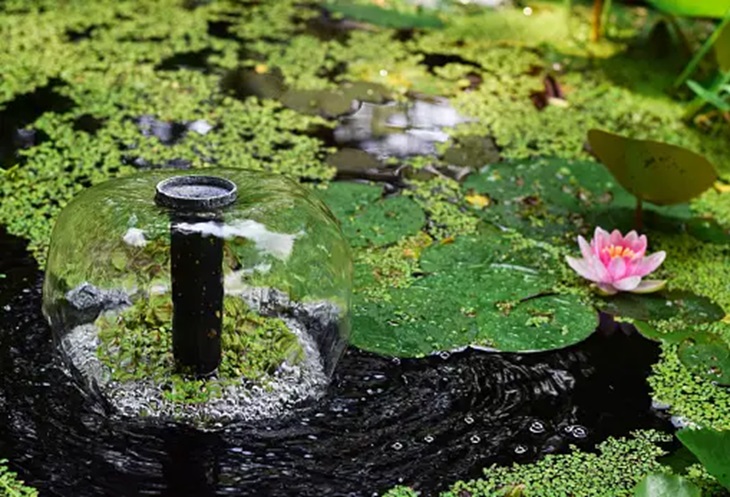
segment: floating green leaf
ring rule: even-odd
[[[552,255],[540,249],[521,249],[510,245],[503,234],[490,232],[474,237],[460,237],[453,244],[438,245],[425,249],[422,260],[425,275],[416,279],[410,287],[391,290],[385,298],[373,302],[361,301],[355,304],[352,343],[367,350],[393,356],[416,356],[468,346],[504,351],[533,351],[561,348],[582,340],[593,332],[597,324],[597,315],[588,304],[575,295],[565,295],[555,292],[558,276],[551,270],[561,263]]]
[[[686,367],[698,375],[722,385],[730,385],[730,349],[725,341],[718,335],[707,332],[699,332],[684,340],[680,345],[678,352],[679,359]]]
[[[688,324],[695,323],[713,322],[722,319],[725,314],[722,308],[707,297],[697,295],[687,291],[668,291],[654,294],[640,295],[628,293],[622,293],[610,298],[599,300],[597,304],[602,311],[612,315],[631,318],[644,321],[658,321],[678,317]]]
[[[493,223],[514,229],[525,235],[554,243],[561,241],[574,247],[576,234],[591,233],[596,226],[615,228],[625,232],[634,228],[636,199],[621,187],[605,167],[598,163],[590,161],[572,161],[561,159],[540,159],[505,162],[491,165],[466,179],[464,186],[465,192],[486,196],[492,201],[488,207],[477,211],[479,216]],[[644,222],[650,229],[671,233],[679,231],[691,231],[694,236],[698,230],[690,230],[689,224],[693,223],[693,214],[687,205],[667,206],[647,205],[644,211]]]
[[[685,202],[699,195],[713,185],[717,178],[717,173],[713,165],[703,157],[687,149],[673,145],[649,140],[640,140],[628,138],[601,130],[593,129],[588,132],[588,139],[593,151],[623,187],[638,198],[659,205],[667,205]]]
[[[701,493],[700,488],[693,483],[680,476],[665,474],[653,474],[648,476],[640,482],[634,491],[634,497],[701,497]]]
[[[683,429],[678,432],[677,436],[682,443],[694,453],[710,474],[714,476],[722,486],[730,490],[730,431],[719,431],[708,429]]]
[[[676,16],[695,17],[722,18],[730,8],[730,0],[647,0],[652,5],[662,11]]]
[[[443,26],[441,19],[436,15],[420,11],[414,13],[383,8],[371,3],[359,3],[351,1],[338,1],[326,3],[323,7],[331,12],[340,14],[344,16],[355,20],[389,28],[402,29],[425,28],[439,28]]]
[[[340,221],[344,233],[353,247],[382,246],[395,242],[406,236],[418,233],[425,224],[425,214],[415,201],[410,198],[402,196],[394,196],[380,199],[382,188],[373,186],[347,182],[338,182],[330,185],[327,190],[320,192],[320,196]]]

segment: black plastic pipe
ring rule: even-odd
[[[223,316],[223,275],[222,271],[223,241],[219,233],[213,232],[220,223],[223,209],[236,201],[237,188],[234,183],[220,176],[174,176],[158,183],[155,200],[158,205],[169,209],[171,237],[171,268],[173,308],[172,329],[173,355],[179,368],[184,371],[191,371],[200,376],[208,375],[216,370],[221,360],[221,336]]]

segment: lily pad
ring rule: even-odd
[[[593,151],[624,188],[638,198],[659,205],[668,205],[686,202],[700,194],[712,186],[718,177],[714,166],[703,157],[687,149],[673,145],[655,141],[633,139],[600,130],[594,129],[588,132],[588,139]]]
[[[730,431],[719,431],[708,429],[683,429],[678,432],[677,436],[682,443],[694,453],[710,474],[716,478],[721,485],[730,490]]]
[[[630,318],[645,321],[659,321],[677,317],[681,318],[686,324],[693,324],[717,321],[724,317],[725,313],[720,306],[707,297],[697,295],[687,291],[678,290],[644,295],[640,295],[628,293],[622,293],[612,297],[598,300],[597,305],[602,311],[612,315]]]
[[[448,351],[470,346],[498,351],[523,352],[561,348],[582,340],[592,333],[597,325],[597,313],[577,296],[555,293],[557,277],[549,268],[559,263],[548,252],[530,250],[525,254],[516,253],[503,239],[503,234],[487,233],[474,237],[460,237],[453,244],[432,246],[424,250],[423,265],[426,275],[418,278],[409,288],[391,290],[386,298],[373,302],[359,301],[355,306],[352,343],[360,348],[386,355],[405,357],[419,356],[441,351]],[[543,265],[536,262],[543,258],[549,262]]]
[[[678,357],[685,366],[699,376],[722,385],[730,385],[730,349],[725,341],[718,335],[706,332],[699,332],[681,342],[678,352]]]
[[[680,476],[665,474],[653,474],[649,475],[640,482],[634,491],[634,497],[701,497],[701,490],[693,483]]]
[[[464,184],[465,193],[486,196],[491,201],[487,207],[477,210],[477,214],[486,220],[501,226],[509,227],[535,239],[574,244],[577,233],[590,233],[597,226],[616,228],[625,232],[634,228],[636,199],[620,186],[617,181],[601,164],[590,161],[572,161],[561,159],[540,159],[508,162],[490,165],[467,179]],[[653,230],[672,233],[689,230],[688,226],[693,220],[693,214],[687,205],[665,206],[647,205],[644,212],[645,225]]]
[[[330,185],[328,189],[320,192],[320,196],[340,222],[343,232],[353,247],[382,246],[395,242],[406,236],[418,233],[425,224],[425,214],[415,201],[410,198],[398,195],[381,199],[382,189],[374,186],[348,182],[337,182]]]

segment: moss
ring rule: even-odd
[[[152,296],[149,300],[139,299],[132,307],[114,315],[106,315],[97,320],[100,343],[98,351],[100,361],[111,370],[111,379],[118,381],[153,381],[163,384],[165,398],[173,402],[186,403],[199,403],[221,394],[223,387],[239,383],[244,379],[248,381],[266,383],[266,376],[274,372],[283,362],[296,363],[302,359],[303,352],[297,338],[280,319],[260,317],[249,311],[243,301],[235,297],[226,297],[224,301],[224,314],[221,344],[224,353],[215,379],[196,380],[177,372],[172,354],[172,335],[171,330],[172,304],[167,296]]]
[[[597,453],[584,452],[574,448],[571,453],[559,455],[548,455],[536,463],[503,467],[492,466],[484,470],[484,478],[466,482],[458,482],[441,497],[500,497],[515,495],[539,497],[577,495],[584,497],[630,497],[634,486],[647,474],[668,471],[656,461],[665,452],[656,444],[668,440],[668,436],[651,431],[635,432],[633,438],[611,438],[597,446]]]

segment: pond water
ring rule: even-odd
[[[8,275],[0,281],[0,453],[12,460],[27,482],[48,495],[83,497],[121,495],[207,496],[211,495],[350,496],[376,495],[399,483],[412,485],[428,497],[455,480],[479,476],[484,466],[534,460],[546,453],[566,451],[571,444],[590,450],[597,442],[641,428],[672,429],[666,415],[653,409],[645,379],[658,356],[658,347],[636,334],[626,334],[609,322],[585,342],[564,350],[530,355],[492,354],[469,351],[417,360],[392,360],[351,349],[340,363],[328,395],[317,403],[303,406],[289,417],[256,424],[233,423],[218,431],[206,432],[171,423],[115,418],[99,400],[85,396],[58,365],[51,341],[51,333],[40,312],[42,275],[18,238],[0,233],[0,272]]]

